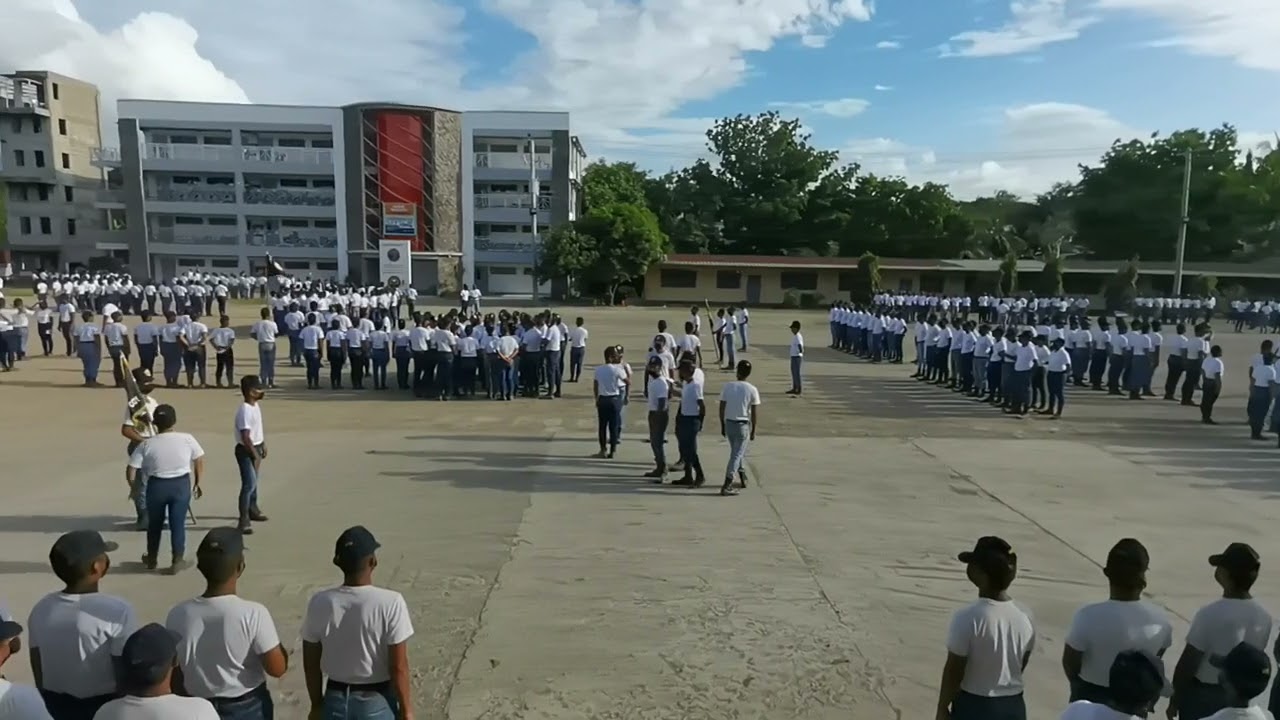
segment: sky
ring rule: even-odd
[[[801,120],[816,146],[840,151],[842,159],[874,172],[948,184],[960,199],[1006,190],[1028,197],[1076,177],[1078,164],[1095,162],[1114,140],[1231,122],[1249,147],[1276,141],[1280,123],[1280,0],[567,0],[0,0],[0,69],[47,69],[97,83],[109,117],[118,98],[323,105],[389,100],[467,110],[567,110],[591,158],[633,161],[654,173],[679,168],[706,154],[705,130],[719,117],[772,110]]]

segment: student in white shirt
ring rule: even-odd
[[[1272,677],[1272,664],[1265,652],[1248,642],[1241,642],[1224,655],[1217,655],[1210,659],[1212,666],[1217,669],[1219,685],[1223,688],[1226,702],[1223,708],[1204,720],[1275,720],[1272,713],[1252,703],[1252,699],[1265,691]]]
[[[542,354],[545,367],[544,371],[547,387],[547,398],[557,398],[561,397],[563,373],[563,357],[562,350],[564,338],[560,328],[561,320],[558,315],[552,315],[543,335],[543,350]]]
[[[1250,389],[1247,401],[1246,410],[1251,431],[1251,438],[1255,440],[1264,440],[1263,431],[1268,411],[1271,405],[1275,387],[1278,381],[1275,356],[1268,350],[1262,353],[1263,363],[1252,368]],[[1201,364],[1197,363],[1197,369]]]
[[[616,346],[608,346],[604,353],[604,363],[595,369],[593,381],[593,394],[597,411],[597,418],[599,451],[596,457],[614,458],[621,429],[623,399],[627,391],[628,375],[621,362],[621,358]]]
[[[1108,677],[1109,669],[1118,653],[1129,650],[1137,650],[1161,658],[1172,642],[1172,627],[1164,611],[1143,599],[1142,594],[1146,587],[1146,574],[1150,561],[1146,548],[1137,540],[1126,537],[1115,544],[1108,554],[1104,571],[1110,590],[1110,599],[1081,607],[1075,614],[1064,639],[1062,666],[1069,683],[1071,701],[1086,700],[1097,703],[1107,703],[1111,697]]]
[[[393,343],[392,334],[383,328],[379,327],[368,333],[368,343],[370,355],[373,381],[375,390],[387,390],[387,368],[390,363]]]
[[[1160,659],[1139,651],[1125,651],[1118,654],[1112,663],[1108,673],[1109,687],[1113,688],[1106,703],[1098,703],[1082,700],[1072,702],[1062,714],[1059,720],[1141,720],[1148,717],[1155,704],[1159,699],[1166,684]]]
[[[745,306],[738,308],[735,319],[741,342],[740,352],[745,352],[748,346],[749,332],[748,334],[749,312]]]
[[[69,295],[65,295],[60,299],[57,309],[59,328],[64,341],[68,358],[74,354],[73,334],[77,309]]]
[[[183,360],[187,381],[187,388],[193,388],[194,380],[198,374],[201,388],[207,388],[207,370],[206,343],[210,330],[206,325],[198,320],[199,315],[193,315],[190,322],[183,327],[179,341],[183,349]]]
[[[123,315],[118,311],[109,316],[110,322],[104,324],[102,328],[102,335],[107,347],[108,355],[112,362],[112,366],[114,386],[118,388],[123,386],[124,382],[123,366],[121,360],[127,360],[131,355],[131,346],[128,327],[123,323]]]
[[[1235,542],[1228,545],[1222,553],[1210,556],[1209,563],[1214,569],[1214,579],[1222,589],[1222,597],[1198,610],[1192,619],[1183,652],[1176,665],[1173,676],[1173,691],[1168,710],[1169,717],[1177,716],[1183,720],[1201,720],[1229,706],[1227,688],[1220,684],[1219,672],[1211,663],[1212,659],[1226,657],[1238,643],[1247,643],[1265,658],[1273,624],[1272,615],[1249,594],[1258,577],[1260,562],[1258,553],[1248,544]],[[1246,696],[1246,700],[1260,693],[1265,687],[1265,681],[1263,687]]]
[[[211,331],[209,335],[209,341],[215,352],[215,383],[218,388],[223,388],[223,376],[226,380],[226,387],[234,387],[234,366],[235,362],[234,353],[235,331],[230,325],[230,317],[223,315],[220,319],[220,324],[218,328]]]
[[[245,569],[244,535],[234,528],[220,527],[209,530],[197,549],[197,568],[207,583],[204,595],[180,603],[168,613],[165,626],[179,637],[177,656],[185,694],[209,700],[221,716],[231,718],[270,717],[273,712],[273,701],[266,683],[267,677],[282,678],[288,667],[288,654],[282,645],[272,617],[264,605],[237,596],[237,584]]]
[[[686,357],[680,364],[677,371],[681,383],[675,428],[680,458],[684,466],[684,476],[671,484],[695,487],[701,487],[705,482],[705,476],[700,460],[698,448],[698,436],[701,431],[706,412],[704,392],[705,376],[696,366],[693,360]]]
[[[0,720],[53,720],[46,708],[45,703],[36,687],[12,683],[0,675]],[[9,659],[20,651],[23,628],[20,624],[5,616],[4,610],[0,607],[0,674]]]
[[[748,381],[753,365],[747,360],[738,361],[735,381],[728,382],[722,387],[719,402],[719,418],[721,435],[729,441],[729,456],[723,484],[720,490],[721,497],[735,495],[738,489],[745,489],[748,480],[743,467],[749,441],[755,441],[758,423],[758,409],[761,401],[758,389]],[[736,479],[738,488],[733,487]],[[732,345],[731,337],[728,345]]]
[[[204,451],[194,437],[187,433],[175,431],[176,411],[171,405],[161,404],[152,413],[152,422],[157,434],[148,438],[132,452],[125,476],[131,480],[136,474],[145,479],[145,506],[147,514],[147,550],[142,563],[149,569],[155,569],[161,537],[166,519],[170,528],[172,559],[169,574],[175,574],[190,566],[185,559],[186,537],[186,521],[192,499],[202,497],[201,483],[204,467]]]
[[[648,360],[646,371],[647,379],[646,393],[648,413],[649,441],[655,458],[655,468],[644,476],[653,479],[655,484],[663,484],[668,470],[665,448],[666,434],[670,420],[669,408],[672,386],[668,371],[660,357],[654,356]]]
[[[967,565],[966,576],[978,589],[978,600],[953,614],[946,641],[947,655],[942,674],[937,706],[937,717],[952,720],[1026,720],[1023,675],[1035,645],[1035,631],[1030,614],[1010,597],[1008,590],[1017,574],[1017,556],[1007,542],[995,535],[978,538],[973,551],[960,553],[958,559]]]
[[[791,387],[785,394],[798,396],[802,394],[802,380],[801,373],[804,355],[804,341],[801,332],[801,322],[793,321],[790,326],[793,337],[791,338],[789,351],[790,357]]]
[[[368,358],[367,349],[368,337],[363,328],[356,324],[345,330],[347,353],[347,359],[350,370],[351,385],[353,389],[363,389],[364,376]]]
[[[176,314],[172,311],[167,311],[164,316],[165,322],[159,328],[159,347],[160,355],[163,361],[163,375],[166,387],[175,388],[179,386],[179,378],[181,373],[183,358],[181,344],[181,338],[183,327],[178,323]]]
[[[299,342],[302,347],[302,353],[306,368],[307,389],[319,389],[320,385],[321,352],[325,336],[324,330],[319,326],[316,313],[310,313],[306,319],[306,324],[299,332]]]
[[[119,548],[115,543],[106,541],[95,531],[80,530],[64,534],[54,543],[49,556],[53,572],[65,585],[63,590],[45,595],[33,607],[26,625],[34,683],[40,690],[50,714],[56,718],[87,718],[118,694],[115,658],[120,657],[127,639],[138,626],[134,610],[126,600],[99,591],[100,584],[111,564],[107,554]]]
[[[1222,354],[1222,348],[1215,344],[1210,351],[1210,357],[1203,362],[1202,367],[1203,378],[1201,383],[1202,395],[1200,406],[1203,424],[1212,425],[1217,423],[1212,418],[1213,409],[1221,392],[1225,367],[1221,358]]]
[[[237,410],[234,421],[235,445],[234,456],[239,470],[240,484],[238,503],[238,529],[245,534],[252,534],[251,522],[263,522],[269,519],[259,510],[258,497],[261,464],[268,456],[261,405],[261,401],[265,396],[265,388],[257,376],[249,375],[241,378],[240,387],[243,401]]]
[[[345,530],[337,540],[333,561],[344,576],[340,586],[318,592],[309,601],[302,624],[303,658],[305,678],[311,705],[311,716],[328,718],[413,717],[407,644],[414,632],[406,602],[400,593],[373,585],[373,574],[378,564],[376,553],[380,545],[366,527],[356,526]]]
[[[104,704],[94,717],[94,720],[219,720],[219,715],[209,701],[201,698],[180,696],[173,692],[173,680],[178,667],[178,637],[164,626],[153,623],[140,628],[125,641],[120,659],[120,681],[122,696]]]
[[[1041,413],[1051,415],[1055,418],[1060,418],[1065,405],[1065,392],[1066,380],[1072,368],[1072,360],[1071,353],[1064,348],[1065,342],[1063,338],[1055,338],[1051,343],[1051,348],[1045,364],[1048,400],[1047,408]]]
[[[268,388],[274,388],[275,368],[277,352],[277,336],[279,332],[279,326],[271,317],[271,309],[263,307],[260,311],[261,319],[254,323],[250,331],[250,336],[258,342],[259,378]]]
[[[139,354],[139,366],[153,372],[155,361],[159,354],[159,329],[152,321],[152,314],[144,310],[140,317],[141,321],[134,329],[134,340]]]
[[[85,387],[99,387],[98,376],[101,360],[102,344],[101,329],[94,322],[93,312],[87,310],[82,313],[82,323],[76,327],[74,332],[77,342],[78,353],[81,360]]]
[[[41,342],[42,354],[46,357],[52,355],[54,349],[53,330],[53,324],[54,310],[49,307],[46,300],[39,300],[33,316],[37,326],[37,333]]]
[[[589,334],[582,317],[576,317],[575,325],[569,332],[570,353],[569,374],[568,382],[575,383],[579,381],[582,371]]]

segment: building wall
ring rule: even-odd
[[[464,281],[464,264],[461,256],[463,243],[462,224],[462,117],[460,113],[437,110],[433,112],[433,140],[432,144],[433,194],[436,252],[441,253],[436,264],[437,285],[441,293],[456,293]]]

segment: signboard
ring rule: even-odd
[[[383,236],[387,238],[407,238],[416,239],[418,235],[416,205],[405,203],[383,203]]]
[[[412,273],[411,244],[409,240],[397,240],[385,239],[380,242],[380,254],[379,267],[380,281],[384,286],[393,287],[407,287],[412,284],[411,271]]]

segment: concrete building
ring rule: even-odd
[[[578,139],[571,134],[569,113],[535,112],[464,112],[462,119],[462,212],[463,282],[479,286],[488,295],[534,293],[534,271],[539,245],[533,227],[535,219],[538,233],[575,219],[582,204],[580,179],[586,156]],[[544,281],[536,291],[542,295],[551,291],[551,281]],[[531,186],[537,184],[536,210]]]
[[[5,218],[0,229],[6,236],[15,270],[58,269],[87,262],[91,257],[111,251],[109,246],[98,246],[105,223],[104,214],[95,208],[95,194],[100,185],[102,174],[91,162],[91,154],[102,144],[98,90],[94,85],[53,73],[41,71],[21,71],[0,76],[0,192],[5,192]]]

